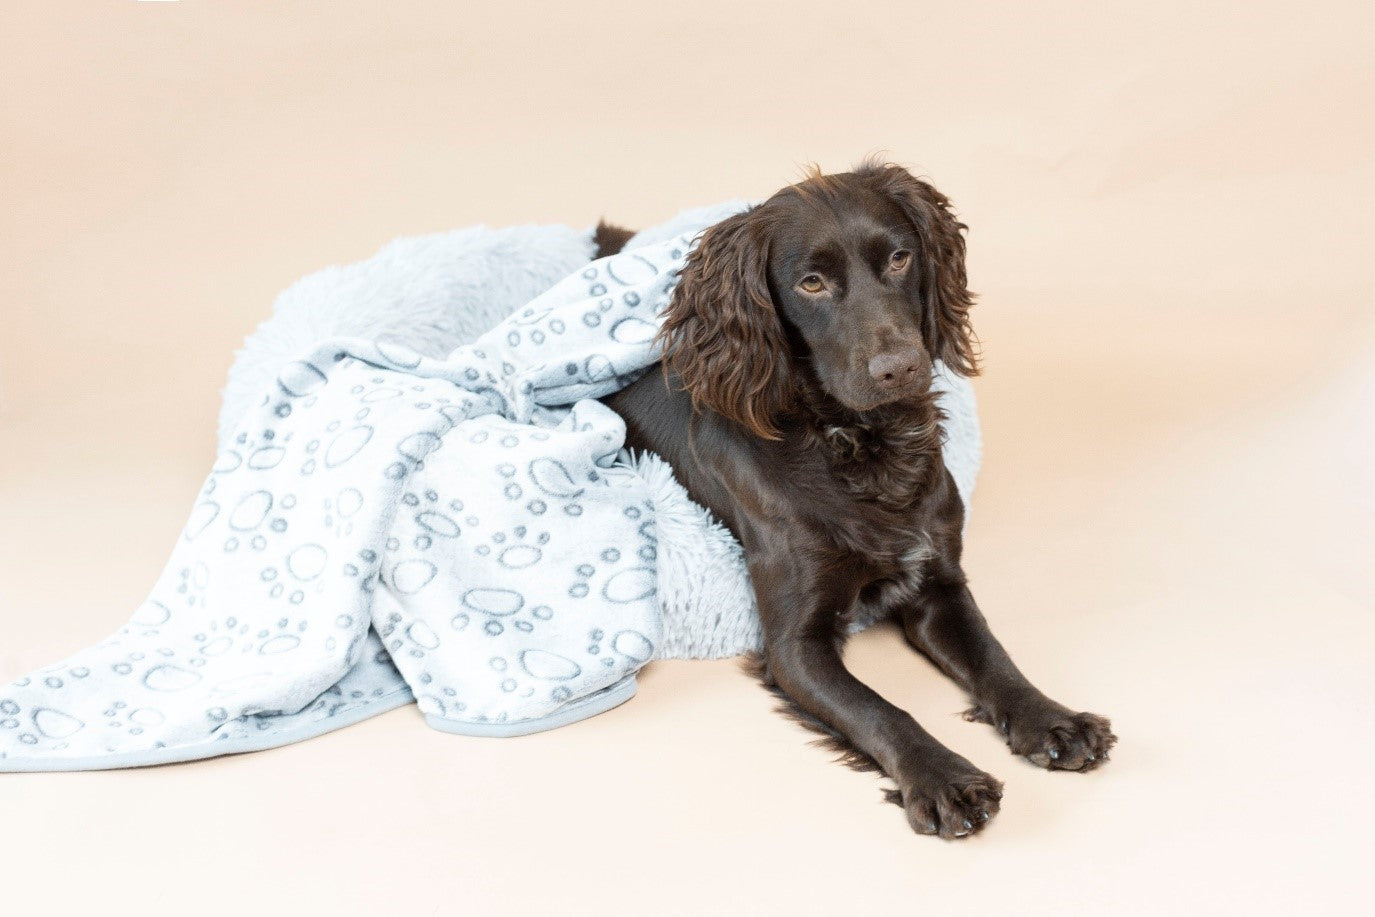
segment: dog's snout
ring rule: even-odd
[[[909,348],[900,351],[881,354],[872,358],[869,362],[868,367],[871,377],[880,389],[887,390],[901,389],[919,380],[920,356],[916,349]]]

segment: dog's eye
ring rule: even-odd
[[[802,278],[799,282],[799,287],[806,292],[814,294],[820,293],[825,290],[825,283],[818,275],[810,274]]]
[[[890,258],[890,269],[899,271],[905,269],[910,262],[912,253],[906,250],[899,250],[894,252]]]

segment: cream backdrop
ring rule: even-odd
[[[633,703],[573,728],[519,740],[464,739],[427,730],[412,707],[301,745],[262,754],[131,772],[0,777],[0,911],[7,913],[721,913],[1258,913],[1353,909],[1370,867],[1375,509],[1375,297],[1370,272],[1375,22],[1368,4],[673,3],[116,3],[11,3],[0,16],[0,672],[5,681],[90,643],[123,622],[160,569],[211,458],[217,396],[233,350],[288,282],[323,265],[362,258],[393,237],[479,223],[657,221],[688,205],[770,193],[811,160],[835,171],[876,150],[927,175],[952,196],[966,221],[987,371],[978,383],[988,448],[966,555],[977,597],[1020,665],[1055,697],[1112,716],[1122,741],[1111,765],[1094,775],[1047,774],[1008,756],[991,730],[959,720],[963,698],[887,629],[864,634],[848,652],[853,668],[953,747],[1007,782],[1003,813],[981,838],[949,844],[912,835],[873,777],[833,766],[732,662],[654,664]]]

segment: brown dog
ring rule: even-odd
[[[764,681],[794,705],[799,718],[831,737],[853,765],[877,768],[897,782],[892,797],[916,831],[952,838],[975,834],[998,812],[1002,783],[936,741],[909,714],[886,701],[846,670],[840,655],[846,624],[856,618],[896,618],[910,643],[969,693],[975,704],[966,717],[995,725],[1014,752],[1045,768],[1084,771],[1101,765],[1115,740],[1107,719],[1057,704],[1025,679],[989,629],[968,588],[961,564],[964,507],[941,457],[940,410],[931,387],[934,360],[965,376],[977,372],[961,231],[944,194],[896,166],[867,163],[850,173],[812,176],[706,231],[689,257],[663,319],[664,374],[652,373],[606,400],[627,420],[629,447],[654,451],[668,461],[693,498],[716,514],[743,544],[763,626],[765,648],[758,669]],[[629,233],[603,224],[597,233],[603,256],[620,249]]]

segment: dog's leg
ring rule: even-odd
[[[797,557],[780,551],[770,563],[752,559],[750,567],[764,625],[766,674],[788,698],[870,758],[897,784],[903,806],[913,830],[950,838],[963,837],[979,831],[998,810],[1002,784],[938,742],[907,713],[888,702],[844,668],[835,636],[835,617],[853,598],[853,588],[831,586]]]
[[[1026,679],[993,634],[968,589],[961,567],[939,558],[932,561],[917,597],[897,611],[908,641],[969,693],[976,705],[964,714],[968,720],[991,723],[1007,740],[1012,751],[1047,769],[1086,771],[1103,764],[1116,738],[1107,719],[1091,713],[1076,712],[1046,696]]]

